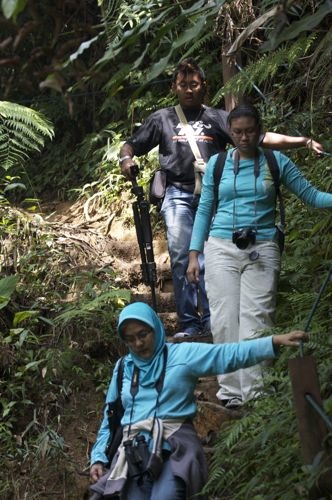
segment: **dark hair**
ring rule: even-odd
[[[206,79],[205,74],[203,69],[196,63],[195,59],[190,57],[179,62],[173,74],[173,83],[175,83],[178,76],[181,73],[185,74],[185,75],[194,73],[198,73],[203,83],[204,81],[205,83]]]
[[[232,109],[229,114],[227,119],[227,123],[230,128],[231,124],[231,123],[233,119],[235,119],[243,117],[249,117],[253,118],[258,126],[260,131],[262,130],[262,124],[261,117],[258,110],[253,105],[249,104],[241,104]]]

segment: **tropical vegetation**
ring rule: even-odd
[[[231,106],[235,99],[250,98],[262,111],[267,130],[313,137],[324,145],[326,154],[318,158],[306,149],[288,152],[317,187],[331,192],[332,117],[331,112],[331,2],[327,0],[177,0],[137,0],[133,2],[114,0],[2,0],[0,12],[0,86],[1,90],[0,115],[0,396],[1,498],[38,498],[45,493],[54,498],[80,498],[73,485],[88,468],[88,453],[100,415],[102,397],[112,365],[122,350],[113,333],[118,310],[131,298],[128,285],[115,271],[110,260],[103,262],[103,238],[81,224],[72,234],[66,225],[52,222],[45,204],[68,202],[84,215],[84,223],[104,217],[105,227],[130,204],[129,188],[120,174],[117,160],[120,144],[152,110],[174,103],[170,88],[171,75],[179,58],[194,56],[208,73],[208,101],[215,106]],[[284,352],[268,374],[267,389],[273,386],[277,392],[249,405],[247,415],[222,429],[213,457],[207,492],[211,498],[305,499],[326,469],[325,456],[319,455],[312,464],[304,466],[287,365],[289,353]],[[287,195],[287,237],[279,289],[277,321],[278,330],[304,326],[331,264],[331,213],[307,208],[291,195]],[[319,302],[310,326],[310,341],[304,352],[316,359],[324,411],[332,415],[331,372],[331,287],[327,287]],[[141,184],[145,187],[157,161],[155,152],[141,159]],[[80,230],[89,232],[96,240],[95,248],[81,235]],[[330,434],[325,442],[327,453],[331,451]],[[155,213],[152,223],[159,224]]]

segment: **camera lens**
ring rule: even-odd
[[[238,248],[242,250],[246,249],[248,247],[249,243],[249,239],[247,238],[239,237],[236,241],[235,243]]]

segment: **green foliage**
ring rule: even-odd
[[[304,33],[312,32],[322,21],[327,16],[332,12],[332,5],[330,1],[326,0],[320,5],[318,5],[317,11],[313,13],[311,12],[306,15],[304,13],[304,5],[300,11],[300,20],[293,21],[289,26],[285,18],[282,19],[282,26],[278,26],[278,29],[273,30],[269,37],[269,40],[264,43],[261,48],[262,51],[273,51],[283,42],[294,39],[300,36],[302,37]]]
[[[331,151],[332,145],[327,111],[330,103],[331,30],[319,13],[328,2],[287,2],[290,7],[284,17],[277,16],[255,32],[242,49],[244,71],[221,89],[220,53],[225,49],[216,25],[226,23],[221,9],[225,2],[180,2],[99,0],[104,19],[102,24],[88,1],[83,20],[90,34],[74,40],[71,31],[80,19],[67,10],[52,9],[51,24],[63,27],[60,38],[50,32],[50,25],[44,22],[24,40],[28,47],[56,46],[60,51],[50,56],[57,62],[50,79],[45,78],[45,67],[41,58],[35,58],[36,65],[26,62],[21,87],[18,74],[11,68],[2,83],[22,98],[32,100],[55,125],[55,142],[47,144],[42,156],[26,164],[26,156],[40,149],[53,132],[47,121],[45,130],[37,115],[22,116],[22,109],[16,105],[10,108],[11,115],[0,113],[0,157],[5,169],[23,165],[27,175],[2,178],[0,190],[1,273],[0,290],[0,442],[1,452],[0,465],[5,477],[0,483],[0,497],[35,498],[29,489],[19,490],[28,477],[17,478],[17,470],[24,471],[33,479],[43,470],[65,457],[67,474],[70,458],[64,442],[64,423],[68,403],[77,396],[105,390],[111,366],[120,353],[115,332],[118,310],[129,300],[130,291],[120,289],[112,269],[81,268],[57,242],[57,234],[35,218],[15,209],[6,201],[18,190],[30,189],[44,200],[74,198],[84,203],[84,214],[102,211],[120,212],[128,203],[130,188],[120,173],[118,155],[121,143],[152,110],[175,103],[169,91],[171,74],[180,57],[195,56],[206,70],[213,103],[220,103],[227,90],[255,96],[253,84],[260,85],[268,100],[262,107],[266,129],[316,137]],[[277,392],[249,405],[247,416],[222,431],[213,462],[208,490],[209,494],[227,498],[288,499],[307,498],[308,489],[320,472],[319,460],[310,468],[303,467],[287,372],[287,356],[284,352],[273,370],[268,372],[266,385],[276,387]],[[278,296],[277,321],[279,328],[303,327],[331,261],[331,214],[306,207],[291,195],[286,194],[287,235]],[[325,409],[331,412],[331,340],[326,334],[331,318],[331,291],[329,287],[320,303],[311,326],[311,342],[305,349],[319,361],[318,369]],[[302,150],[290,153],[311,181],[323,190],[332,190],[331,158],[317,159]],[[151,172],[158,164],[157,151],[139,159],[141,168],[139,183],[146,189]],[[43,95],[39,95],[38,85],[26,86],[26,71],[44,76]],[[23,17],[18,17],[17,52],[21,57],[19,39],[30,19],[28,3]],[[257,16],[280,4],[277,0],[254,2]],[[4,0],[10,17],[21,2]],[[47,12],[48,3],[37,1],[33,7],[40,13]],[[16,75],[14,88],[9,83],[11,70]],[[240,17],[231,20],[243,32]],[[278,50],[269,50],[268,41],[278,45]],[[65,422],[80,421],[75,413]],[[303,38],[309,25],[314,32]]]
[[[224,0],[212,3],[199,0],[188,6],[166,2],[137,2],[133,5],[123,2],[114,9],[114,2],[106,3],[106,14],[107,32],[111,34],[108,38],[108,46],[102,58],[97,61],[95,71],[105,71],[105,66],[112,64],[114,60],[119,61],[118,69],[111,76],[106,86],[112,95],[121,90],[125,80],[138,76],[141,85],[133,95],[142,94],[143,86],[163,73],[169,71],[169,66],[174,64],[174,60],[178,59],[179,51],[191,56],[203,42],[209,40],[212,32],[211,27],[220,8],[223,4]],[[146,68],[146,61],[154,61],[150,68]],[[123,60],[122,56],[125,52],[127,57]],[[193,44],[193,40],[198,42]]]
[[[283,498],[291,500],[307,499],[309,490],[324,470],[325,465],[321,455],[317,456],[314,467],[304,467],[300,446],[297,421],[294,412],[292,392],[287,368],[288,352],[282,352],[281,357],[267,373],[265,382],[266,392],[262,398],[247,404],[245,414],[240,420],[233,421],[221,431],[212,462],[209,481],[206,490],[209,495],[234,500],[258,498],[276,500]],[[321,330],[312,336],[313,340],[306,349],[315,357],[318,366],[323,399],[331,395],[331,387],[326,391],[329,375],[326,370],[332,355],[331,343],[327,333]],[[271,393],[271,387],[275,388],[275,394]]]
[[[14,275],[10,276],[8,276],[0,280],[0,309],[1,309],[7,306],[10,300],[11,296],[15,290],[20,276]]]
[[[94,321],[97,315],[101,327],[104,323],[109,324],[109,317],[114,315],[114,311],[112,306],[116,306],[116,308],[122,308],[130,298],[130,292],[126,290],[118,290],[114,289],[114,290],[103,292],[88,301],[83,301],[73,307],[70,307],[59,315],[54,320],[55,324],[64,327],[69,323],[74,321],[76,325],[81,321],[86,322],[90,320]]]
[[[21,105],[4,101],[0,101],[0,162],[3,169],[7,170],[13,167],[21,164],[28,158],[28,154],[34,151],[40,151],[44,144],[45,137],[53,138],[53,128],[49,121],[40,113],[36,111]]]
[[[262,56],[257,60],[246,66],[244,70],[238,73],[232,78],[213,96],[212,101],[214,105],[218,104],[223,96],[226,94],[243,95],[252,93],[253,85],[259,85],[275,77],[279,70],[279,78],[283,73],[283,84],[288,81],[289,76],[301,57],[305,56],[315,41],[315,34],[311,36],[297,40],[291,47],[286,47]]]
[[[0,446],[2,451],[0,465],[8,481],[0,480],[0,493],[6,495],[13,487],[10,477],[11,463],[30,471],[31,477],[35,477],[35,470],[42,461],[54,461],[67,456],[68,450],[65,446],[63,433],[59,429],[65,406],[73,395],[84,390],[96,380],[96,386],[103,390],[110,373],[110,360],[118,356],[115,323],[118,311],[129,299],[131,293],[119,289],[115,284],[114,271],[107,269],[85,273],[70,268],[71,263],[63,250],[54,244],[54,234],[38,223],[38,217],[31,218],[7,205],[0,208],[1,220],[2,250],[0,294]],[[18,274],[5,275],[14,267]],[[69,291],[72,297],[68,303]]]
[[[104,202],[109,203],[115,199],[123,189],[125,181],[120,172],[118,158],[120,146],[123,139],[119,130],[121,126],[112,122],[107,124],[103,129],[98,132],[86,134],[83,140],[73,147],[72,138],[70,131],[66,131],[58,142],[56,141],[47,148],[42,157],[38,161],[30,162],[27,166],[29,177],[33,179],[34,192],[44,197],[46,192],[51,199],[76,199],[80,196],[87,198],[97,190],[105,194]],[[51,175],[53,182],[51,186],[49,180]]]
[[[27,0],[2,0],[1,5],[2,10],[6,18],[8,19],[12,17],[15,19],[20,12],[24,10],[25,6],[26,6]]]

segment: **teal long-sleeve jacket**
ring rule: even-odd
[[[260,172],[256,182],[254,174],[254,163],[253,159],[240,160],[238,175],[234,175],[233,148],[228,152],[218,192],[218,206],[210,228],[210,223],[214,208],[214,181],[213,176],[217,155],[212,156],[209,160],[203,180],[202,192],[194,224],[190,246],[190,250],[203,251],[204,243],[208,235],[219,238],[231,240],[233,231],[249,227],[257,230],[256,241],[271,241],[276,240],[275,211],[276,194],[272,176],[262,151],[260,149],[259,162]],[[280,173],[280,183],[305,203],[316,208],[332,208],[332,194],[317,190],[303,175],[296,165],[289,158],[278,151],[274,151]]]
[[[157,410],[157,417],[164,419],[180,419],[191,418],[195,416],[197,408],[194,395],[195,388],[199,377],[216,375],[233,371],[237,369],[253,365],[263,360],[274,358],[276,354],[273,347],[272,336],[243,342],[231,344],[183,343],[177,344],[173,343],[167,344],[168,350],[168,357],[163,389],[161,393]],[[132,421],[133,423],[153,416],[156,406],[157,396],[156,385],[152,382],[139,387],[138,393],[135,398]],[[130,354],[125,357],[124,376],[121,396],[125,412],[122,421],[123,426],[129,424],[132,404],[132,397],[130,393],[131,378],[134,366],[132,355]],[[103,420],[91,453],[91,464],[98,462],[108,463],[105,453],[106,445],[110,434],[108,424],[107,416],[105,407]],[[106,402],[114,401],[117,396],[117,380],[118,362],[107,392]]]

